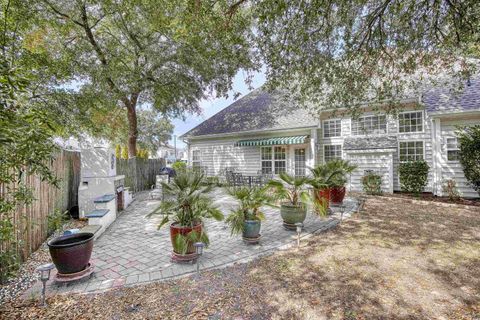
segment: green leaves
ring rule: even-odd
[[[223,215],[219,209],[212,205],[211,200],[207,194],[212,190],[212,186],[205,185],[204,175],[193,171],[186,170],[178,172],[176,177],[169,184],[163,183],[162,186],[167,200],[163,201],[158,208],[148,215],[160,214],[164,216],[158,228],[160,228],[170,222],[175,222],[182,226],[193,227],[204,219],[214,219],[218,221],[223,220]]]
[[[412,161],[410,162],[400,163],[399,168],[399,172],[400,184],[402,191],[411,192],[418,196],[424,189],[428,182],[428,178],[429,166],[426,161]]]
[[[480,125],[474,125],[476,126],[467,127],[463,128],[457,132],[460,147],[459,156],[460,163],[462,164],[463,170],[466,178],[471,185],[473,189],[477,191],[480,196]]]
[[[300,103],[315,110],[347,108],[347,112],[355,114],[359,112],[362,103],[368,101],[386,103],[391,110],[399,107],[399,100],[413,96],[425,85],[436,83],[435,77],[455,77],[454,82],[474,73],[477,68],[472,59],[480,57],[478,42],[480,35],[480,9],[476,0],[468,0],[459,2],[403,0],[399,1],[368,0],[356,1],[345,0],[329,1],[290,1],[256,0],[253,6],[256,22],[256,40],[266,65],[270,88],[282,86],[289,88],[289,92]]]

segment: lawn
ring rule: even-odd
[[[480,211],[478,207],[455,206],[429,202],[413,202],[409,199],[374,197],[368,199],[363,212],[344,222],[333,231],[317,235],[302,243],[301,248],[283,251],[247,264],[237,265],[224,269],[203,273],[199,279],[192,277],[166,282],[120,289],[100,294],[81,296],[57,296],[49,299],[50,306],[44,309],[35,307],[32,301],[17,302],[1,307],[2,317],[9,319],[33,318],[116,319],[147,318],[178,319],[193,318],[198,319],[358,319],[393,318],[406,319],[425,318],[480,319]]]

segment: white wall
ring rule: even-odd
[[[423,117],[423,132],[407,133],[398,133],[398,119],[392,115],[387,115],[387,135],[392,136],[396,136],[398,141],[424,141],[424,158],[430,167],[427,184],[425,191],[429,192],[433,191],[433,153],[431,139],[431,122],[424,112]],[[319,144],[317,145],[318,155],[318,163],[323,163],[323,146],[326,144],[338,144],[342,145],[342,151],[344,159],[345,157],[345,152],[343,149],[343,144],[344,138],[352,136],[351,131],[351,118],[348,114],[347,116],[327,116],[322,117],[322,127],[319,131]],[[342,136],[340,137],[323,138],[323,120],[330,119],[338,119],[341,118]],[[399,176],[398,172],[399,160],[398,145],[397,148],[393,154],[393,188],[396,192],[400,190]],[[363,114],[366,115],[376,114],[374,111],[368,111]],[[413,109],[409,111],[420,111],[420,109]],[[371,168],[377,170],[378,166],[372,163],[376,168]],[[369,135],[369,137],[375,136],[376,135]],[[357,137],[366,137],[364,136],[354,136]],[[376,136],[385,136],[384,134]]]
[[[256,175],[261,168],[261,155],[260,146],[244,146],[238,147],[234,144],[240,140],[267,138],[278,136],[312,135],[312,130],[276,133],[268,132],[262,135],[248,136],[239,136],[226,138],[208,139],[196,139],[189,141],[189,153],[188,158],[190,166],[191,164],[193,150],[200,150],[201,166],[207,166],[207,175],[220,175],[226,167],[233,167],[240,172],[249,175]],[[309,143],[300,145],[290,145],[284,146],[287,150],[287,172],[294,174],[294,149],[302,147],[306,148],[306,166],[314,166],[312,156],[314,156]]]
[[[446,179],[455,179],[459,191],[463,197],[479,197],[479,194],[474,189],[469,186],[464,174],[463,169],[459,161],[448,161],[447,154],[447,138],[451,137],[455,137],[456,126],[461,125],[471,125],[480,124],[480,116],[477,116],[477,119],[461,120],[440,120],[440,138],[438,142],[438,155],[437,155],[439,178],[438,180],[440,184]],[[439,191],[441,195],[444,195],[441,189],[441,185],[439,185],[438,191]]]

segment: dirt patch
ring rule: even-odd
[[[418,196],[412,194],[400,192],[396,192],[387,196],[390,196],[415,200],[420,200],[436,202],[441,203],[445,203],[463,205],[480,207],[480,198],[470,199],[460,198],[453,200],[447,197],[443,197],[435,196],[431,193],[423,193]]]
[[[480,212],[476,208],[446,207],[430,203],[413,205],[401,199],[371,197],[367,201],[363,212],[344,222],[334,230],[313,237],[299,248],[277,253],[250,263],[204,273],[199,278],[191,277],[178,280],[115,290],[103,294],[59,296],[49,298],[49,308],[35,307],[35,301],[18,301],[3,306],[0,311],[5,319],[62,319],[66,317],[80,319],[252,319],[480,319]]]

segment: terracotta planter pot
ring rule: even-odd
[[[282,218],[284,222],[284,226],[288,229],[292,229],[292,231],[295,227],[295,223],[303,223],[306,217],[307,210],[307,206],[304,204],[299,205],[295,206],[290,204],[281,204],[280,211]]]
[[[76,234],[62,236],[52,239],[47,243],[49,248],[50,254],[55,265],[59,273],[64,274],[70,274],[79,272],[85,270],[89,262],[93,247],[93,243],[94,233],[78,233]]]
[[[327,210],[329,208],[330,200],[330,188],[326,188],[324,189],[315,189],[314,192],[316,200],[324,204]]]
[[[342,203],[345,197],[346,191],[346,190],[345,186],[341,187],[334,187],[330,189],[330,202],[335,205],[338,205]]]
[[[193,227],[190,227],[178,226],[177,223],[172,223],[170,226],[170,235],[173,249],[174,247],[174,241],[175,237],[179,234],[185,236],[189,234],[190,232],[194,231],[198,233],[199,234],[201,233],[203,228],[202,223],[199,223]],[[186,255],[195,253],[195,247],[193,246],[193,242],[192,242],[188,244],[187,252],[184,254]],[[175,249],[173,251],[177,254],[181,255],[181,252],[176,252]]]

